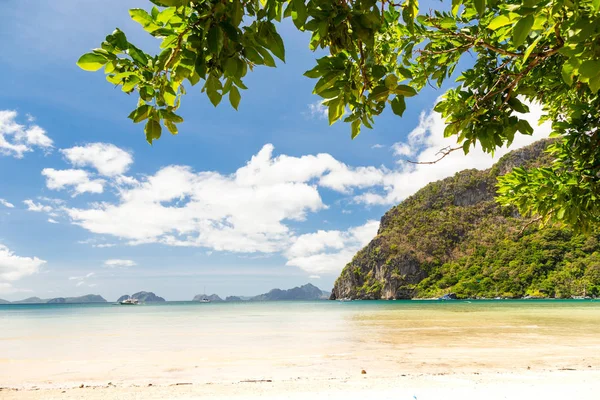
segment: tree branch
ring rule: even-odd
[[[460,146],[452,148],[448,146],[435,153],[437,155],[441,154],[441,156],[437,159],[433,161],[424,161],[420,162],[408,160],[403,160],[405,161],[412,164],[427,165],[435,164],[443,159],[454,151],[462,149],[462,146]]]

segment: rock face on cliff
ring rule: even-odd
[[[364,248],[358,252],[336,281],[330,299],[407,299],[417,297],[438,297],[449,292],[456,292],[459,297],[518,297],[537,292],[547,297],[564,297],[600,287],[600,257],[597,233],[586,236],[576,235],[564,227],[556,226],[539,230],[535,224],[520,233],[526,222],[514,210],[500,207],[494,200],[496,179],[516,166],[534,166],[547,165],[550,160],[544,151],[549,141],[541,141],[503,156],[496,165],[485,171],[465,170],[452,177],[429,184],[412,196],[390,210],[382,217],[377,236]],[[589,265],[578,274],[570,271],[570,263],[584,260]],[[580,279],[580,283],[567,286],[559,274],[573,274],[573,283]],[[596,275],[593,265],[599,265]],[[572,254],[574,249],[581,249],[578,253]]]
[[[117,302],[119,302],[132,298],[144,303],[151,302],[165,302],[165,299],[154,294],[153,292],[148,292],[143,291],[135,293],[131,296],[127,295],[120,296]]]
[[[52,304],[59,304],[63,303],[65,304],[88,303],[104,303],[107,301],[103,297],[99,295],[90,294],[88,295],[78,297],[56,298],[48,300],[47,303]]]
[[[309,283],[299,287],[295,287],[287,290],[275,289],[272,290],[267,293],[252,297],[249,301],[269,301],[292,300],[320,300],[328,298],[329,293],[322,291],[317,287]]]
[[[203,299],[207,299],[211,301],[209,302],[223,302],[223,298],[222,300],[217,294],[208,295],[204,294],[198,294],[191,300],[199,302],[203,300]]]

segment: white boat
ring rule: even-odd
[[[206,298],[203,298],[199,301],[202,303],[210,303],[211,301],[211,300],[205,297]]]
[[[132,298],[129,298],[125,300],[119,302],[119,304],[124,305],[138,305],[139,303],[140,302],[136,299]]]

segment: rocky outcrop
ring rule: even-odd
[[[65,304],[88,303],[104,303],[107,301],[103,297],[99,295],[90,294],[85,296],[75,297],[69,297],[65,298],[61,297],[51,299],[46,302],[49,304]]]
[[[237,296],[227,296],[225,300],[227,302],[239,302],[244,301],[241,297]]]
[[[0,304],[10,304],[11,302],[6,300],[0,299]]]
[[[514,209],[502,209],[494,200],[498,176],[507,172],[516,166],[530,167],[548,164],[549,158],[544,151],[549,141],[541,141],[503,156],[496,165],[485,171],[465,170],[452,177],[429,184],[397,206],[392,208],[382,217],[377,235],[368,245],[357,253],[336,281],[330,299],[407,299],[418,296],[418,285],[440,266],[469,254],[474,246],[489,245],[488,238],[501,238],[524,224]]]
[[[309,283],[300,287],[296,287],[287,290],[275,289],[272,290],[267,293],[252,297],[249,301],[271,301],[294,300],[322,300],[327,298],[327,293],[322,291],[317,287]]]
[[[193,297],[192,301],[200,302],[204,299],[208,299],[211,302],[223,302],[223,298],[222,300],[217,294],[208,295],[204,294],[199,294]]]

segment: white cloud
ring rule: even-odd
[[[14,208],[15,206],[11,203],[4,199],[0,198],[0,205],[2,205],[8,208]]]
[[[31,152],[37,147],[48,151],[52,148],[53,142],[42,128],[36,125],[25,126],[21,125],[16,122],[17,112],[9,110],[0,110],[0,155],[6,155],[18,158],[22,158],[26,152]]]
[[[322,278],[318,275],[311,275],[310,274],[309,279],[319,279]]]
[[[111,268],[122,267],[129,267],[137,265],[133,260],[117,259],[110,259],[105,261],[104,265],[107,267]]]
[[[412,147],[405,143],[398,142],[398,143],[393,144],[392,149],[395,155],[400,156],[410,156],[414,154],[415,149],[412,148]]]
[[[114,176],[121,175],[127,171],[133,162],[133,158],[131,154],[112,144],[106,143],[91,143],[84,146],[78,146],[60,150],[70,163],[76,167],[85,167],[87,166],[95,168],[99,174],[110,177]]]
[[[50,223],[54,224],[58,224],[58,221],[55,220],[51,218],[50,217],[47,221]]]
[[[330,231],[320,231],[299,236],[294,243],[286,253],[288,260],[286,265],[298,267],[307,272],[314,275],[326,273],[337,273],[351,260],[355,253],[367,244],[376,234],[379,226],[379,221],[371,220],[361,226],[355,227],[345,231],[334,230]]]
[[[9,248],[4,245],[0,244],[0,281],[15,281],[27,276],[34,274],[39,271],[40,267],[47,262],[36,257],[23,257],[15,255]]]
[[[320,176],[331,164],[340,164],[329,155],[307,156],[298,158],[285,156],[272,158],[273,145],[267,145],[245,165],[229,176],[213,172],[195,172],[184,166],[169,166],[146,178],[137,185],[119,190],[119,200],[117,204],[102,203],[86,209],[71,208],[66,210],[73,222],[94,233],[111,235],[128,240],[130,244],[158,242],[176,246],[193,246],[206,247],[215,250],[239,252],[276,252],[286,248],[293,234],[283,221],[290,220],[303,220],[308,212],[315,212],[325,208],[315,184],[309,182]]]
[[[28,211],[37,212],[50,212],[54,209],[51,206],[42,204],[43,203],[36,203],[32,200],[31,199],[27,199],[22,202],[27,206],[28,210]]]
[[[61,190],[69,187],[73,187],[74,196],[87,192],[92,193],[102,193],[104,187],[105,181],[101,179],[91,179],[87,171],[79,169],[56,170],[52,168],[46,168],[42,170],[42,175],[46,177],[46,186],[52,190]]]
[[[308,115],[309,117],[319,119],[327,119],[328,117],[328,109],[325,105],[324,106],[322,101],[317,101],[317,102],[310,104],[308,104],[308,111],[309,109]]]
[[[385,147],[384,145],[380,144],[375,144],[370,147],[373,149],[380,149]]]
[[[403,162],[398,170],[387,172],[382,181],[383,194],[374,192],[364,193],[356,197],[355,201],[368,204],[381,204],[385,205],[396,204],[417,191],[428,183],[451,176],[460,171],[471,168],[484,169],[491,167],[502,156],[513,150],[523,147],[543,138],[547,138],[552,130],[549,121],[538,127],[538,120],[542,114],[541,107],[534,105],[530,105],[531,112],[525,116],[521,116],[529,121],[536,131],[530,136],[517,134],[511,147],[498,149],[493,157],[489,154],[483,152],[480,147],[471,150],[466,157],[462,151],[453,152],[435,164],[408,164]],[[421,113],[419,125],[409,134],[408,143],[397,143],[392,147],[397,155],[413,156],[413,161],[422,162],[433,161],[439,158],[439,151],[445,148],[457,146],[456,137],[444,138],[443,132],[446,125],[438,112]]]

